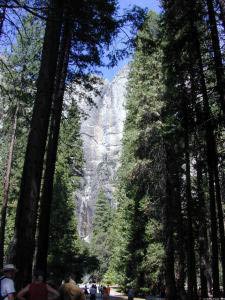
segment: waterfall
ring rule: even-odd
[[[111,82],[105,82],[101,88],[101,94],[93,99],[97,106],[91,107],[85,101],[81,105],[83,111],[87,114],[87,118],[83,117],[81,121],[81,127],[80,132],[83,143],[84,167],[84,176],[81,180],[80,187],[76,194],[77,201],[78,231],[80,236],[87,241],[91,240],[92,224],[95,210],[95,206],[100,188],[103,190],[112,207],[116,205],[113,195],[115,187],[115,181],[116,175],[119,165],[119,161],[122,148],[123,125],[126,116],[125,105],[126,87],[128,78],[129,68],[127,65],[117,74]]]

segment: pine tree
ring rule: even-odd
[[[161,71],[162,53],[160,49],[160,36],[158,26],[158,17],[152,12],[150,12],[138,35],[135,56],[131,68],[129,79],[127,102],[127,118],[125,124],[122,159],[122,165],[119,174],[118,192],[116,193],[118,201],[118,208],[115,217],[114,232],[116,232],[114,244],[119,243],[113,250],[110,266],[109,273],[114,274],[118,272],[117,280],[125,287],[132,284],[137,290],[145,291],[149,289],[149,285],[156,286],[162,277],[164,252],[162,244],[162,229],[160,225],[160,221],[162,217],[160,206],[162,196],[164,192],[164,178],[161,177],[161,172],[164,167],[164,163],[162,158],[164,155],[162,144],[160,112],[163,104],[160,97],[163,88],[161,84]]]
[[[1,213],[0,235],[1,244],[0,245],[0,267],[3,268],[4,250],[5,233],[6,221],[7,209],[9,196],[10,180],[12,165],[13,159],[13,155],[16,137],[17,122],[18,116],[18,105],[16,108],[14,117],[12,130],[10,143],[6,167],[6,173],[4,178],[3,191],[3,197]]]
[[[193,161],[191,158],[196,150],[193,143],[193,136],[198,129],[196,119],[199,127],[199,114],[203,123],[200,123],[203,142],[206,146],[206,153],[208,165],[208,173],[209,183],[208,183],[210,203],[211,223],[212,259],[213,289],[215,297],[219,295],[218,250],[217,227],[217,219],[222,220],[221,214],[220,187],[218,177],[218,167],[217,148],[213,121],[214,116],[211,110],[211,105],[216,105],[215,98],[210,100],[208,90],[216,70],[209,70],[209,61],[208,50],[203,42],[202,36],[209,41],[209,33],[206,29],[204,17],[205,6],[200,2],[188,1],[183,1],[172,3],[169,1],[163,1],[165,11],[164,16],[166,19],[167,40],[165,61],[167,73],[167,88],[171,96],[172,101],[167,102],[170,107],[175,109],[172,113],[186,132],[187,132],[187,122],[182,122],[182,114],[185,118],[186,113],[184,108],[190,110],[189,116],[193,117],[190,125],[191,117],[187,118],[190,124],[188,134],[191,139],[184,141],[186,157],[189,155],[189,163]],[[196,283],[192,289],[196,275],[188,274],[190,284],[188,288],[188,294],[190,299],[196,298]],[[188,250],[187,257],[192,258],[187,261],[187,267],[193,273],[193,251],[195,251],[195,242]],[[189,196],[194,188],[190,186],[190,167],[186,164],[186,184],[189,185]],[[187,208],[187,219],[191,213],[193,220],[196,217],[192,207],[191,212],[188,212],[188,199],[186,196]],[[203,107],[199,103],[200,94],[203,100]],[[219,236],[223,237],[223,231],[221,227]],[[201,106],[200,112],[193,109]],[[220,256],[223,262],[223,249]],[[168,64],[168,59],[172,60],[172,64]],[[182,102],[181,99],[187,99],[188,102]],[[171,112],[167,110],[167,114],[171,117]],[[218,208],[218,216],[216,213],[216,204]],[[190,243],[190,233],[187,241]],[[184,90],[183,95],[180,93]],[[195,207],[197,203],[193,203]]]
[[[82,245],[77,233],[76,212],[76,205],[74,197],[74,190],[78,189],[81,169],[82,167],[82,158],[81,141],[79,135],[79,115],[76,103],[71,102],[64,111],[60,132],[59,141],[59,149],[57,159],[53,191],[53,200],[51,206],[51,211],[49,233],[48,266],[48,274],[53,273],[54,279],[60,281],[63,275],[69,272],[73,273],[76,272],[77,280],[79,280],[82,275],[82,256],[85,249]]]
[[[57,73],[57,58],[58,58],[64,8],[61,1],[51,1],[47,21],[41,63],[37,88],[36,100],[34,106],[33,115],[30,132],[28,139],[26,157],[25,155],[24,169],[21,184],[21,191],[18,203],[16,219],[14,245],[11,255],[14,262],[21,266],[20,283],[18,280],[18,285],[22,284],[23,280],[28,280],[31,273],[32,261],[34,252],[37,215],[42,173],[44,165],[44,157],[54,89],[54,85]],[[85,66],[96,65],[102,64],[100,57],[103,44],[108,44],[117,27],[117,23],[114,18],[115,6],[115,2],[104,1],[104,3],[95,2],[91,4],[74,4],[72,1],[64,2],[66,11],[71,11],[72,17],[78,22],[74,29],[78,28],[73,37],[76,44],[72,48],[75,52],[77,67],[83,70]],[[88,29],[95,33],[95,39],[84,37],[84,34]],[[82,28],[82,36],[78,35],[79,39],[76,39],[76,35]],[[28,254],[21,250],[25,244]],[[110,30],[102,30],[102,24],[108,29]],[[99,31],[97,33],[94,26],[97,26]],[[77,15],[77,9],[82,15]],[[83,50],[87,55],[83,56]],[[85,65],[79,65],[80,61]],[[84,24],[86,25],[84,32]],[[71,56],[74,57],[74,52]],[[43,122],[38,122],[43,119]]]
[[[10,224],[14,215],[14,208],[18,195],[17,185],[19,184],[21,168],[21,159],[24,153],[24,140],[27,136],[27,125],[31,118],[31,108],[33,104],[34,95],[36,87],[34,81],[37,76],[39,65],[39,47],[41,46],[42,30],[42,22],[33,17],[25,15],[22,19],[23,26],[20,31],[15,40],[12,51],[5,52],[5,61],[12,71],[9,71],[4,64],[1,70],[2,79],[1,88],[1,97],[3,109],[2,127],[1,131],[3,138],[3,143],[9,146],[6,162],[7,160],[7,166],[3,166],[5,170],[4,196],[1,218],[1,260],[3,260],[4,236],[6,230],[6,243],[5,248],[7,248],[9,242],[12,237],[11,233],[13,226],[9,228],[7,224],[6,216],[8,204],[13,207],[8,214]],[[4,229],[6,224],[7,230]]]
[[[11,260],[17,265],[19,270],[18,281],[18,287],[22,287],[25,282],[30,281],[35,243],[35,237],[37,216],[37,212],[43,163],[51,106],[51,102],[56,69],[58,51],[60,38],[62,19],[62,0],[51,1],[46,27],[39,76],[37,82],[37,91],[33,110],[33,114],[31,122],[31,128],[29,134],[21,184],[20,196],[18,201],[15,224],[15,231],[14,244],[11,253]]]
[[[47,267],[48,240],[49,232],[49,227],[50,217],[54,175],[58,143],[60,127],[61,118],[63,106],[63,102],[66,78],[69,60],[69,53],[71,45],[72,33],[72,27],[71,22],[67,20],[68,21],[64,22],[63,31],[60,44],[60,48],[59,52],[57,70],[57,76],[55,82],[53,97],[53,103],[51,120],[50,125],[50,130],[48,138],[46,165],[44,176],[44,180],[40,204],[40,213],[38,231],[38,242],[36,260],[36,268],[46,273]]]
[[[214,56],[215,70],[217,82],[217,91],[219,95],[219,101],[221,108],[223,112],[223,119],[225,119],[225,77],[223,65],[221,52],[218,32],[215,14],[214,7],[214,1],[210,0],[207,0],[207,4],[209,19],[211,35],[212,44],[213,48]]]
[[[105,195],[104,191],[100,189],[96,204],[94,217],[93,224],[93,235],[91,241],[91,245],[92,253],[95,253],[99,261],[99,277],[102,278],[103,274],[107,271],[110,257],[111,253],[111,246],[109,240],[111,234],[110,229],[112,223],[113,209],[111,206],[109,201]]]

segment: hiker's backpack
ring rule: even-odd
[[[5,277],[6,276],[2,276],[0,279],[0,300],[4,300],[7,296],[8,295],[2,296],[1,287],[1,282]]]

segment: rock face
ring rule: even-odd
[[[81,137],[83,141],[84,165],[84,176],[81,181],[81,185],[79,190],[76,195],[77,201],[78,227],[78,231],[81,237],[87,241],[90,240],[92,232],[92,225],[95,209],[96,201],[101,188],[110,202],[111,206],[115,205],[113,195],[116,173],[118,169],[121,150],[123,127],[126,114],[125,109],[125,99],[127,79],[128,79],[129,68],[126,65],[110,83],[105,83],[101,90],[101,95],[95,98],[96,107],[91,107],[84,103],[81,105],[88,117],[81,120]]]

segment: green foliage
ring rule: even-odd
[[[117,209],[114,217],[114,221],[112,225],[112,230],[113,234],[112,239],[112,255],[111,255],[109,268],[107,272],[104,277],[105,278],[112,281],[114,283],[123,283],[125,280],[125,275],[126,267],[128,259],[129,252],[127,249],[128,242],[128,238],[130,233],[130,220],[129,222],[131,216],[130,212],[131,212],[129,199],[126,196],[123,189],[121,187],[116,194],[118,203]]]
[[[98,278],[99,276],[100,280],[107,270],[109,265],[109,261],[111,254],[111,237],[113,233],[111,227],[113,215],[113,209],[103,190],[100,190],[99,193],[96,204],[94,220],[93,221],[93,234],[90,247],[92,252],[96,255],[99,261]]]
[[[160,115],[163,104],[162,97],[163,88],[162,81],[162,53],[160,46],[159,18],[155,13],[150,12],[138,35],[136,50],[130,73],[128,89],[127,106],[127,116],[124,133],[123,144],[122,165],[120,171],[117,195],[118,206],[114,220],[114,246],[109,270],[106,275],[114,280],[125,288],[128,285],[132,285],[138,290],[146,288],[157,283],[162,272],[162,265],[164,254],[162,242],[161,225],[161,214],[160,201],[163,191],[163,184],[161,178],[161,171],[163,167],[163,160],[162,139],[161,135],[162,129],[162,123],[160,119]]]
[[[80,255],[87,256],[86,247],[80,240],[77,233],[77,225],[75,215],[76,214],[75,209],[76,209],[74,192],[79,184],[79,180],[82,164],[82,157],[81,142],[79,136],[79,114],[75,103],[73,102],[67,105],[61,125],[58,152],[55,175],[54,183],[53,200],[51,213],[49,243],[48,266],[49,273],[53,273],[56,278],[62,278],[63,275],[68,272],[74,273],[78,280],[81,278],[83,272]]]
[[[76,102],[67,100],[65,105],[61,124],[58,150],[55,174],[54,182],[53,199],[51,214],[49,240],[48,265],[48,272],[53,280],[59,284],[63,276],[67,273],[73,273],[77,281],[80,281],[84,274],[89,274],[95,271],[98,267],[99,262],[95,255],[91,254],[89,250],[89,245],[82,241],[78,235],[77,230],[76,211],[75,192],[79,185],[80,177],[82,173],[83,158],[82,145],[79,132],[80,124],[80,116],[77,107]]]
[[[7,249],[13,234],[15,213],[18,196],[19,196],[20,182],[22,171],[29,123],[31,119],[32,108],[36,89],[35,83],[40,63],[40,49],[42,44],[43,32],[43,25],[41,21],[32,16],[25,16],[24,15],[21,20],[23,24],[13,42],[11,52],[8,48],[0,59],[0,67],[1,79],[0,88],[2,112],[0,134],[0,174],[4,177],[9,147],[16,108],[18,107],[16,137],[16,141],[13,153],[13,162],[11,172],[10,183],[9,200],[7,214],[6,238],[5,243]],[[3,179],[0,184],[0,196],[2,202]]]
[[[164,259],[164,247],[162,243],[162,224],[161,222],[154,219],[150,219],[146,225],[145,238],[148,243],[148,245],[146,251],[145,260],[143,260],[142,265],[143,270],[145,270],[146,282],[150,283],[153,285],[158,282],[159,279],[162,273],[162,263]]]

